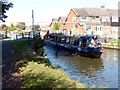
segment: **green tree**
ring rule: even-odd
[[[16,30],[16,28],[13,24],[12,22],[9,28],[10,28],[10,31]]]
[[[59,30],[59,24],[58,23],[54,23],[53,28],[53,30]]]
[[[20,29],[21,30],[25,30],[26,27],[25,22],[18,22],[16,26],[16,28]]]
[[[11,27],[7,26],[5,27],[4,27],[3,31],[6,31],[11,29],[9,28]]]
[[[9,11],[9,8],[13,7],[13,4],[12,3],[8,3],[8,1],[6,0],[0,0],[0,10],[1,8],[0,13],[1,17],[0,15],[0,21],[1,19],[4,23],[5,22],[5,18],[9,17],[6,15],[5,14],[8,9]]]
[[[34,25],[34,29],[35,31],[39,31],[40,27],[39,25]]]
[[[5,27],[8,27],[4,24],[2,24],[1,27],[2,31]]]

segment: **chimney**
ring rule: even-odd
[[[100,7],[103,9],[106,7],[103,5]]]

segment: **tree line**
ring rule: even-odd
[[[7,31],[20,30],[26,30],[27,26],[26,26],[25,22],[18,22],[15,26],[12,22],[10,26],[5,25],[7,24],[2,24],[0,27],[1,30],[5,31],[9,30]],[[38,25],[34,25],[34,30],[39,31],[40,30],[40,26]],[[31,24],[28,28],[32,29],[32,25]]]

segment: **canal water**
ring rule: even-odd
[[[52,65],[56,66],[60,66],[60,69],[68,73],[70,78],[74,79],[83,84],[88,84],[87,86],[88,88],[94,85],[98,88],[102,85],[105,86],[110,85],[106,88],[118,88],[118,60],[120,60],[120,59],[117,58],[120,57],[120,55],[118,53],[120,52],[119,50],[107,49],[103,49],[103,53],[101,57],[102,58],[90,58],[84,57],[77,55],[76,54],[76,53],[72,51],[72,52],[65,49],[56,47],[51,45],[46,45],[45,48],[45,52],[50,61],[51,61]]]

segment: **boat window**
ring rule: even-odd
[[[96,47],[101,46],[101,44],[98,38],[95,40],[95,45]]]
[[[79,39],[75,39],[74,42],[74,46],[78,46],[79,41],[77,40]]]
[[[86,44],[87,47],[96,47],[101,46],[101,44],[98,38],[96,37],[91,37],[93,38],[88,38]]]
[[[61,38],[59,36],[58,41],[58,43],[61,43]]]
[[[64,44],[65,44],[65,37],[62,37],[61,39],[61,43]]]
[[[74,45],[74,38],[71,38],[70,43],[70,45]]]
[[[84,39],[82,41],[82,48],[85,48],[86,46],[86,41],[88,40]]]
[[[70,44],[70,40],[69,37],[66,37],[66,44]]]
[[[48,36],[48,40],[50,37],[51,36]]]
[[[82,39],[80,37],[79,42],[78,48],[79,47],[81,47]]]
[[[56,35],[55,40],[56,43],[58,39],[58,38]]]
[[[91,40],[93,39],[91,38],[87,38],[86,45],[86,47],[91,47],[92,45]]]

